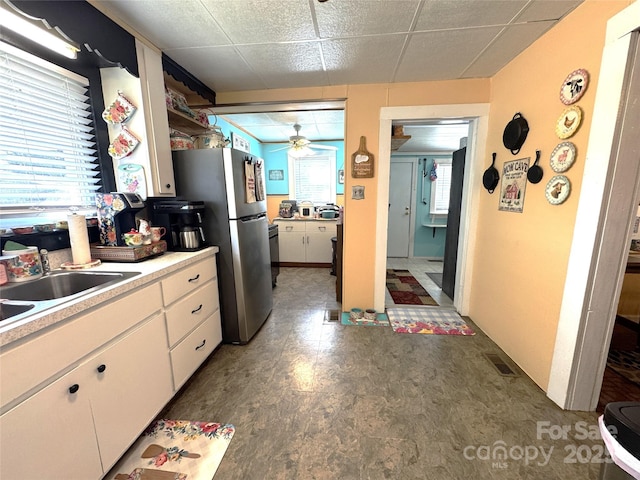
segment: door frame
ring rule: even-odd
[[[635,2],[611,18],[608,23],[585,162],[585,166],[559,321],[547,392],[548,397],[563,408],[573,410],[594,410],[597,405],[620,293],[629,245],[622,243],[630,238],[631,222],[636,211],[640,187],[640,170],[637,165],[637,157],[620,155],[620,135],[625,96],[624,84],[629,57],[634,48],[631,41],[633,31],[640,29],[640,2]],[[629,203],[620,200],[627,198]]]
[[[379,148],[380,159],[378,163],[377,202],[376,244],[375,251],[374,308],[379,311],[384,311],[387,240],[389,187],[391,148],[391,137],[389,133],[392,129],[392,121],[415,120],[463,119],[469,120],[469,127],[467,160],[465,164],[465,179],[468,179],[463,190],[459,246],[458,251],[458,266],[456,276],[456,291],[460,293],[454,301],[455,308],[462,315],[468,315],[473,265],[471,260],[475,251],[479,197],[482,190],[470,188],[480,182],[485,165],[486,140],[488,135],[488,128],[490,104],[486,103],[471,104],[433,105],[394,107],[381,107],[380,113]]]
[[[391,163],[409,163],[411,166],[411,175],[412,185],[410,199],[410,204],[409,235],[407,248],[408,250],[408,258],[413,258],[413,245],[415,241],[415,210],[417,198],[417,168],[416,170],[417,157],[413,156],[399,157],[401,156],[392,156],[390,160]],[[388,207],[387,212],[388,214]]]

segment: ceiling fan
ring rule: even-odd
[[[324,150],[337,150],[337,147],[325,145],[315,144],[311,143],[307,138],[299,134],[301,127],[298,123],[292,125],[296,132],[296,134],[289,137],[289,145],[278,149],[272,150],[272,152],[275,152],[288,149],[290,154],[296,156],[302,156],[313,155],[313,149]]]

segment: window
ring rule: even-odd
[[[288,154],[289,170],[289,198],[301,201],[309,201],[320,204],[331,203],[335,203],[336,195],[336,157],[335,152],[316,155],[297,157]]]
[[[11,46],[0,42],[0,210],[3,222],[9,226],[16,223],[18,219],[37,215],[52,218],[67,214],[72,207],[83,213],[95,212],[95,193],[100,187],[98,164],[87,79]]]
[[[437,215],[448,215],[451,180],[451,174],[452,170],[451,159],[443,159],[441,160],[436,160],[437,166],[437,179],[432,182],[431,189],[430,214]]]

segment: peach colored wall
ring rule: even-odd
[[[351,85],[347,86],[219,93],[217,99],[220,104],[231,103],[334,99],[346,99],[345,118],[345,149],[347,153],[345,164],[345,196],[343,291],[343,310],[347,311],[355,307],[372,309],[374,294],[374,264],[376,246],[377,196],[377,177],[369,179],[351,179],[351,154],[359,149],[360,136],[365,136],[367,149],[375,155],[375,162],[388,161],[377,154],[381,107],[417,105],[475,103],[485,103],[489,101],[490,83],[488,79],[463,80],[393,84]],[[355,185],[365,186],[365,200],[351,200],[351,188]]]
[[[538,184],[527,183],[523,213],[498,212],[499,189],[493,195],[483,192],[479,206],[478,228],[469,316],[540,386],[546,390],[548,382],[583,172],[586,151],[607,19],[627,5],[628,1],[588,1],[584,3],[492,78],[491,111],[487,144],[488,152],[498,152],[496,166],[500,170],[505,161],[527,157],[533,162],[536,150],[540,150],[544,179]],[[567,74],[578,68],[584,68],[590,73],[590,82],[585,94],[576,104],[583,110],[583,122],[576,134],[569,139],[577,147],[577,161],[565,174],[571,182],[572,190],[566,202],[557,206],[550,205],[545,198],[545,185],[554,174],[549,165],[550,154],[560,141],[555,134],[555,123],[565,107],[559,99],[560,86]],[[529,122],[530,132],[520,153],[514,156],[502,144],[502,130],[516,112],[521,112]]]
[[[364,85],[221,93],[217,96],[219,103],[335,99],[346,98],[346,152],[357,151],[361,134],[367,137],[367,149],[376,155],[376,162],[388,161],[377,156],[380,107],[441,104],[491,103],[488,152],[498,152],[498,168],[507,160],[531,156],[533,161],[536,148],[542,151],[541,163],[545,174],[541,184],[527,184],[523,213],[498,212],[498,192],[490,195],[483,191],[478,208],[479,216],[470,315],[527,373],[544,390],[547,386],[567,265],[583,171],[583,166],[607,19],[632,2],[587,0],[491,79],[485,79],[376,85]],[[376,209],[377,194],[375,179],[353,180],[351,176],[348,153],[345,180],[344,277],[343,311],[354,307],[369,308],[373,303]],[[572,193],[564,205],[552,206],[545,199],[544,188],[552,173],[548,163],[551,152],[560,141],[554,131],[556,121],[564,107],[558,97],[560,86],[566,75],[576,68],[585,68],[592,74],[589,88],[578,104],[584,111],[583,125],[571,140],[577,145],[577,162],[566,174],[572,182]],[[515,157],[502,146],[503,128],[516,112],[522,112],[528,120],[531,130],[521,153]],[[365,185],[365,200],[352,200],[349,193],[353,185]]]

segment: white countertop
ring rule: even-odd
[[[195,252],[167,252],[155,258],[135,263],[105,262],[88,270],[95,271],[139,272],[141,274],[108,287],[92,292],[51,308],[12,322],[10,318],[0,324],[0,347],[5,346],[48,327],[52,326],[86,310],[138,287],[148,284],[159,278],[216,254],[219,250],[218,247],[211,247]]]
[[[317,218],[301,217],[295,218],[297,217],[288,218],[276,217],[272,220],[275,221],[321,221],[319,222],[328,221],[334,221],[334,222],[338,220],[338,218],[327,219],[325,218]]]

